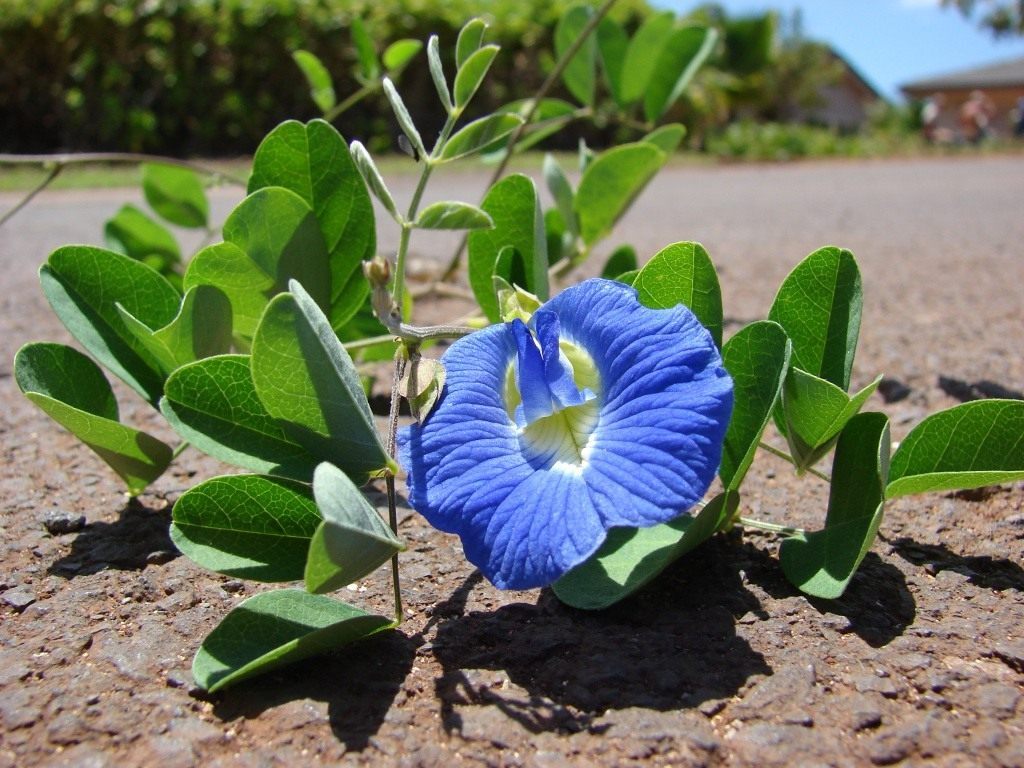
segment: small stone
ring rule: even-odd
[[[235,593],[242,591],[244,589],[244,585],[241,580],[234,579],[224,582],[221,586],[226,592]]]
[[[2,597],[3,602],[11,607],[16,611],[20,612],[36,601],[36,595],[27,587],[21,586],[5,591]]]
[[[856,690],[862,693],[871,692],[878,693],[887,698],[896,698],[899,693],[899,689],[893,681],[887,677],[880,677],[876,675],[866,674],[862,674],[856,676],[853,680],[853,684]]]
[[[1015,714],[1021,695],[1014,687],[1008,684],[997,682],[981,684],[975,688],[973,694],[975,708],[979,714],[996,718],[1001,720],[1010,718]]]
[[[1024,641],[1008,641],[996,645],[993,650],[992,654],[1016,671],[1024,673]]]
[[[146,563],[150,565],[161,565],[171,561],[177,556],[176,552],[169,550],[158,550],[149,553],[146,557]]]
[[[52,535],[56,536],[79,532],[86,526],[86,517],[83,515],[76,515],[54,510],[47,513],[43,518],[42,522],[45,529]]]

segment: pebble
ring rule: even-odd
[[[52,535],[56,536],[79,532],[86,526],[86,517],[83,515],[76,515],[59,511],[50,511],[43,517],[42,522],[45,529]]]
[[[22,586],[7,590],[2,594],[2,601],[16,611],[21,612],[37,600],[36,595],[27,587]]]

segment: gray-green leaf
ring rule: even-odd
[[[668,523],[645,528],[613,528],[597,554],[556,581],[552,589],[562,602],[573,607],[588,610],[603,609],[620,601],[648,583],[673,562],[705,541],[728,522],[738,507],[739,497],[734,491],[716,496],[695,516],[684,515]]]
[[[303,590],[285,589],[255,595],[234,608],[206,638],[195,657],[192,669],[193,677],[199,685],[211,693],[242,680],[299,660],[326,652],[393,628],[396,624],[388,618],[371,614],[326,596],[309,594]]]
[[[784,539],[780,552],[781,565],[788,579],[802,591],[813,596],[828,599],[840,597],[872,544],[882,518],[884,506],[884,490],[888,474],[890,438],[887,416],[879,413],[864,413],[856,416],[845,426],[838,442],[832,475],[825,529]]]
[[[914,428],[901,443],[893,455],[886,494],[888,498],[917,493],[974,488],[1024,479],[1024,401],[994,399],[965,403],[929,416]]]
[[[403,132],[417,152],[420,157],[426,157],[428,153],[420,135],[404,102],[391,80],[386,77],[382,81],[383,89],[398,123]]]
[[[230,475],[210,479],[191,488],[175,502],[172,513],[171,539],[181,552],[204,568],[228,575],[265,582],[295,581],[303,577],[309,543],[321,520],[309,486],[277,478],[254,475]]]
[[[452,99],[440,56],[438,39],[436,35],[431,35],[427,44],[428,65],[433,83],[446,112],[450,113],[453,108]]]
[[[24,346],[15,357],[14,374],[19,387],[26,397],[92,449],[124,480],[130,495],[137,495],[164,472],[172,457],[172,448],[148,434],[119,423],[117,404],[109,384],[99,367],[91,360],[74,349],[59,344],[36,343]]]
[[[467,203],[451,201],[435,202],[423,209],[417,217],[414,226],[421,229],[455,229],[464,230],[487,229],[493,227],[493,222],[490,216],[479,208]]]
[[[176,432],[200,450],[220,460],[252,471],[310,481],[318,460],[287,435],[278,420],[269,414],[257,395],[251,376],[249,357],[244,355],[224,355],[208,358],[179,368],[167,379],[161,410]]]
[[[291,282],[290,293],[278,295],[268,305],[253,340],[251,362],[253,380],[258,396],[269,414],[287,422],[286,431],[314,456],[335,463],[346,473],[362,482],[370,473],[389,465],[390,460],[380,440],[356,369],[322,312],[300,284]]]
[[[440,161],[447,162],[470,155],[506,138],[523,124],[523,118],[517,114],[509,113],[497,113],[479,119],[468,124],[454,134],[445,144],[439,157]]]
[[[383,521],[378,513],[348,477],[332,464],[324,462],[317,467],[313,482],[313,494],[323,519],[310,544],[304,576],[306,588],[311,593],[322,593],[334,590],[363,578],[406,547]]]
[[[473,97],[486,76],[500,47],[496,45],[488,45],[480,48],[472,54],[460,65],[454,81],[453,94],[453,100],[456,108],[461,110],[466,107]]]
[[[667,246],[657,253],[640,271],[633,282],[641,303],[650,308],[663,309],[682,304],[691,309],[701,323],[709,330],[717,347],[721,346],[723,323],[722,299],[717,274],[706,250],[698,243],[682,242]]]
[[[468,59],[481,47],[484,34],[488,25],[482,18],[473,18],[464,25],[458,34],[456,46],[456,67],[461,68]]]

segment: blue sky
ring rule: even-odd
[[[997,40],[952,9],[942,9],[937,0],[742,0],[717,0],[729,14],[736,15],[774,9],[788,13],[798,7],[802,7],[805,36],[827,42],[844,54],[861,73],[889,98],[899,98],[898,84],[921,78],[1007,59],[1024,56],[1024,37]],[[685,12],[699,4],[690,0],[652,0],[653,5]]]

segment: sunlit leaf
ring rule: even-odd
[[[456,46],[456,67],[461,68],[468,59],[481,47],[484,34],[487,28],[487,24],[482,18],[473,18],[464,25],[458,35]]]
[[[884,490],[888,476],[890,437],[887,417],[879,413],[864,413],[856,416],[845,426],[839,439],[833,465],[827,517],[824,529],[783,540],[780,552],[781,565],[788,579],[803,592],[819,598],[835,599],[841,596],[873,542],[882,518],[884,506]]]
[[[380,66],[377,57],[376,48],[363,20],[358,17],[352,17],[350,30],[352,37],[352,41],[356,48],[359,65],[359,73],[364,81],[372,81],[380,75]]]
[[[106,222],[104,228],[104,238],[108,247],[156,269],[164,273],[181,260],[180,249],[173,235],[162,225],[131,204],[122,206],[116,215]]]
[[[652,122],[660,118],[676,102],[686,89],[699,69],[714,49],[718,36],[716,29],[696,26],[685,26],[674,31],[664,45],[644,94],[644,109],[647,120]]]
[[[230,475],[210,479],[191,488],[176,501],[172,510],[171,539],[181,552],[204,568],[231,576],[265,582],[295,581],[303,577],[309,543],[321,520],[309,486],[291,481],[257,475]]]
[[[400,39],[387,46],[382,56],[382,60],[385,70],[393,77],[401,73],[413,60],[423,47],[422,41],[411,39]]]
[[[453,108],[450,90],[440,56],[438,39],[436,35],[431,35],[428,41],[427,51],[428,55],[428,65],[432,80],[445,111],[450,113]]]
[[[455,133],[446,143],[439,158],[444,161],[451,161],[480,151],[488,146],[509,136],[523,123],[523,119],[517,114],[492,114],[468,124]]]
[[[426,157],[428,152],[409,112],[404,102],[390,79],[386,77],[382,80],[383,89],[398,123],[404,134],[420,157]]]
[[[499,49],[497,45],[487,45],[474,52],[460,66],[455,78],[453,90],[453,100],[456,108],[462,109],[469,103],[486,76]]]
[[[606,16],[599,23],[596,33],[597,45],[603,71],[608,88],[614,100],[619,107],[625,107],[626,103],[622,99],[622,74],[629,44],[629,38],[622,26],[612,19]]]
[[[201,180],[195,172],[187,168],[163,164],[145,163],[141,165],[143,191],[147,202],[154,211],[164,219],[179,226],[189,228],[200,228],[208,226],[209,205]]]
[[[622,104],[631,104],[641,99],[649,86],[662,52],[672,35],[675,19],[674,13],[667,11],[648,16],[629,42],[622,65],[620,96]]]
[[[108,381],[94,362],[76,350],[59,344],[36,343],[23,346],[15,358],[14,375],[19,387],[28,399],[86,444],[123,479],[131,496],[137,495],[164,472],[172,457],[172,448],[146,433],[119,423],[118,408]]]
[[[562,79],[569,91],[584,105],[593,106],[594,102],[596,77],[597,45],[595,35],[589,35],[569,61],[562,73]],[[578,5],[567,10],[558,20],[554,35],[555,54],[560,60],[565,53],[581,36],[594,14],[594,10],[590,6]]]
[[[657,128],[642,138],[642,140],[653,144],[670,156],[678,149],[686,133],[686,129],[683,125],[676,123],[671,123]]]
[[[965,403],[929,416],[914,428],[901,443],[893,455],[886,495],[889,499],[909,494],[974,488],[1024,479],[1024,401],[991,399]]]
[[[245,679],[296,661],[330,651],[396,626],[390,619],[372,614],[325,596],[309,594],[303,590],[287,589],[257,594],[235,607],[206,638],[193,660],[192,673],[196,683],[211,693]]]
[[[721,346],[723,322],[721,293],[717,273],[706,250],[699,243],[683,242],[667,246],[657,253],[640,271],[633,283],[641,303],[655,309],[671,308],[681,303],[690,308],[703,325],[708,328],[716,345]]]
[[[487,229],[493,227],[493,221],[487,213],[475,206],[466,203],[451,201],[435,202],[423,209],[417,217],[414,226],[421,229],[458,229],[462,230]]]
[[[310,89],[310,96],[318,108],[324,113],[330,112],[336,105],[336,95],[331,77],[325,66],[315,54],[305,50],[295,50],[292,55],[294,60],[306,79]]]
[[[646,142],[620,145],[604,152],[587,165],[578,186],[575,201],[575,208],[579,218],[581,235],[586,244],[590,245],[609,233],[617,221],[628,209],[636,197],[662,166],[667,157],[658,147]]]

